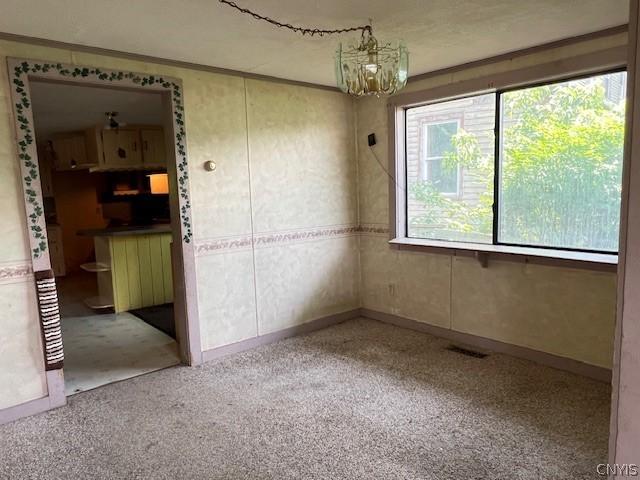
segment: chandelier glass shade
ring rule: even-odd
[[[402,42],[391,42],[380,45],[369,29],[363,30],[361,39],[359,43],[346,45],[340,44],[336,52],[335,58],[336,78],[338,87],[344,92],[357,97],[373,95],[377,96],[393,94],[403,88],[406,84],[408,76],[408,51]]]

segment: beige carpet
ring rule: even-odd
[[[608,385],[497,354],[480,360],[446,350],[447,342],[422,334],[367,320],[356,320],[306,336],[288,340],[194,368],[175,367],[75,395],[65,408],[0,427],[0,479],[350,479],[569,479],[598,478],[595,465],[606,460],[610,392]]]

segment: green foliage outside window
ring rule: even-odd
[[[601,82],[574,81],[502,93],[502,155],[500,184],[499,241],[508,243],[610,251],[617,251],[618,237],[624,127],[624,102],[614,104],[608,100]],[[493,152],[483,155],[476,137],[462,129],[451,139],[455,149],[445,157],[442,168],[455,169],[460,166],[484,186],[478,200],[472,206],[461,198],[453,198],[442,195],[428,182],[417,182],[410,186],[410,195],[425,206],[424,213],[411,218],[412,226],[439,225],[429,238],[470,234],[476,236],[475,241],[491,241],[494,170]]]

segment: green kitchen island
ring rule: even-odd
[[[90,308],[97,309],[113,308],[116,313],[173,302],[173,283],[171,253],[172,234],[170,225],[163,224],[140,227],[118,227],[79,231],[77,234],[94,237],[96,262],[81,265],[84,270],[96,273],[99,293],[97,297],[88,298],[84,301]]]

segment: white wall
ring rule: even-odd
[[[211,158],[218,163],[219,176],[216,180],[201,174],[192,185],[198,202],[195,209],[196,245],[201,254],[198,264],[198,290],[201,312],[203,349],[209,349],[297,325],[319,317],[359,307],[357,238],[354,233],[342,234],[333,230],[353,228],[356,222],[356,207],[353,103],[348,97],[327,91],[240,78],[229,80],[238,84],[237,97],[226,109],[234,114],[230,120],[216,112],[217,120],[208,122],[202,117],[187,122],[190,162],[193,157],[192,141],[205,158]],[[218,112],[215,100],[200,99],[190,111],[187,92],[187,116],[191,111]],[[208,143],[203,139],[214,131],[216,143]],[[216,248],[221,242],[237,243],[225,249]],[[198,134],[202,128],[202,142],[193,139],[193,129]],[[252,231],[256,242],[253,250],[248,241]],[[194,95],[194,90],[185,82],[185,91]],[[232,145],[234,152],[223,151]]]

